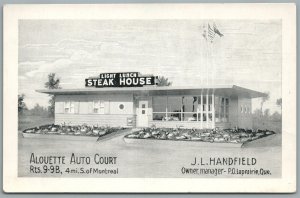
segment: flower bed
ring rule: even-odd
[[[221,130],[217,128],[215,129],[184,129],[176,128],[178,129],[164,128],[145,128],[138,131],[132,133],[125,136],[125,138],[134,139],[142,139],[163,140],[186,141],[211,142],[209,143],[226,143],[241,144],[271,135],[276,133],[268,130],[256,130],[236,129],[238,128],[232,129],[227,129]]]
[[[101,137],[105,135],[113,133],[123,129],[125,128],[117,127],[106,127],[100,126],[102,127],[94,126],[80,125],[76,126],[58,125],[50,124],[52,125],[44,125],[37,127],[26,129],[22,132],[25,137],[30,137],[35,134],[38,135],[55,135],[76,136],[80,136],[97,137]]]

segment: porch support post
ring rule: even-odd
[[[201,96],[200,109],[200,121],[201,129],[203,129],[203,95],[201,90],[201,94],[200,98]]]
[[[166,121],[168,121],[168,116],[167,118],[168,114],[167,116],[168,108],[168,95],[166,98]]]
[[[184,101],[184,97],[181,97],[181,110],[180,114],[181,118],[181,121],[184,121],[183,109]]]
[[[226,98],[224,98],[224,102],[223,111],[224,114],[223,115],[224,120],[227,122],[226,117]]]
[[[207,91],[206,96],[206,128],[208,128],[208,122],[209,118],[208,120],[208,114],[209,100],[209,91]]]
[[[215,126],[215,102],[214,91],[212,94],[212,127],[214,130]]]
[[[196,105],[197,103],[196,114],[196,120],[198,123],[199,119],[199,108],[198,105],[199,107],[199,103],[198,100],[199,102],[199,98],[197,95]]]

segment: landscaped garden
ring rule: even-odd
[[[195,129],[173,128],[164,128],[148,127],[150,128],[134,129],[132,133],[125,135],[124,139],[142,139],[163,140],[184,141],[199,142],[222,143],[226,143],[241,144],[262,138],[268,136],[275,134],[275,131],[265,130],[257,130],[236,128],[228,129],[221,129],[217,128],[213,129]],[[80,136],[97,137],[101,137],[108,134],[111,134],[124,129],[125,128],[119,127],[97,126],[89,126],[85,124],[81,125],[73,126],[62,124],[63,125],[48,124],[42,126],[25,129],[23,132],[23,137],[32,137],[31,134],[43,135],[59,135]]]
[[[134,132],[125,136],[125,138],[134,139],[146,139],[163,140],[186,141],[195,141],[217,143],[237,143],[239,144],[251,141],[275,134],[275,131],[263,130],[255,130],[235,128],[231,129],[217,129],[219,128],[211,129],[190,129],[174,128],[176,129],[170,128],[158,128],[152,127],[154,128],[144,128],[140,130]]]
[[[74,126],[64,125],[47,124],[49,125],[44,125],[36,127],[26,129],[23,131],[23,135],[30,134],[40,134],[51,135],[49,134],[58,135],[64,135],[83,136],[92,136],[99,137],[122,130],[125,128],[119,127],[98,126],[89,126],[85,124]]]

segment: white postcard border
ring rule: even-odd
[[[4,10],[4,41],[3,102],[3,188],[5,192],[295,192],[296,188],[296,6],[292,4],[122,4],[82,5],[5,5]],[[277,179],[243,179],[191,178],[105,178],[24,178],[18,177],[18,128],[17,124],[18,114],[16,106],[17,102],[18,82],[18,23],[19,19],[237,19],[282,19],[282,54],[283,58],[282,67],[282,113],[283,117],[282,128],[282,177]]]

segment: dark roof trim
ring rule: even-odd
[[[126,94],[131,94],[164,95],[188,95],[212,93],[220,94],[233,95],[249,97],[249,98],[264,97],[267,95],[261,92],[256,91],[234,85],[222,85],[220,86],[214,86],[192,87],[174,87],[170,86],[162,87],[135,87],[113,88],[94,88],[72,89],[52,89],[36,90],[37,92],[56,95],[77,95],[100,94],[117,94],[121,93]]]

